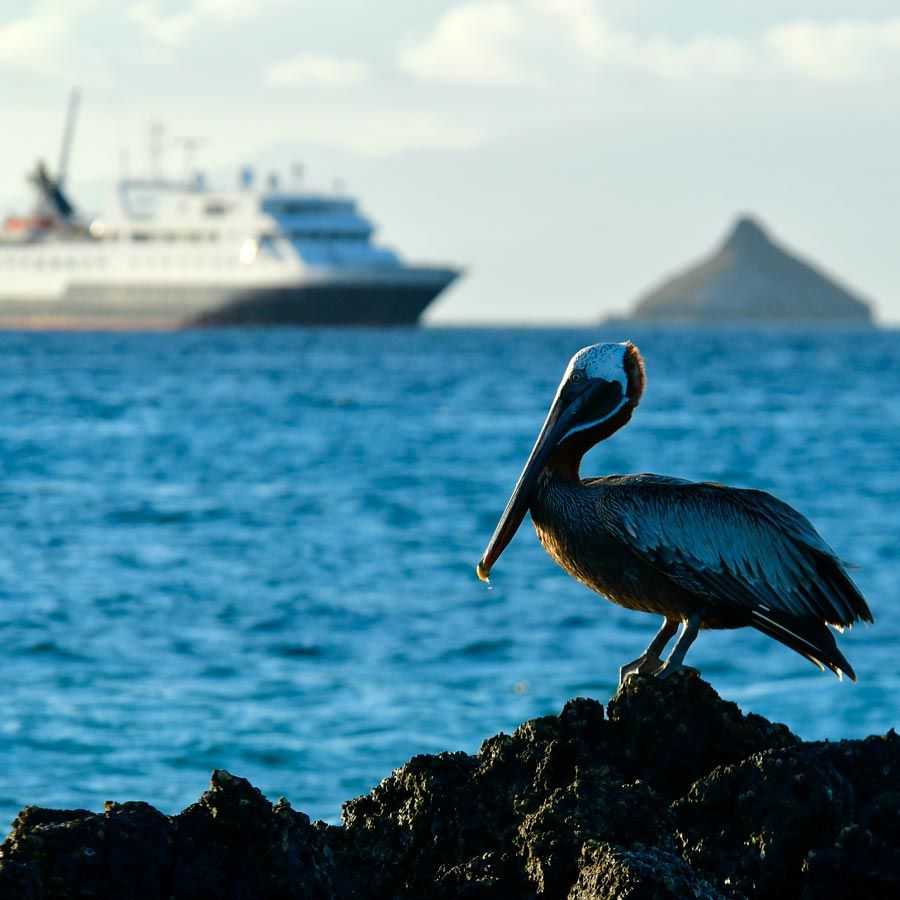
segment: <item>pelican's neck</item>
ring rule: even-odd
[[[570,482],[580,484],[580,467],[584,455],[593,443],[581,450],[573,439],[558,446],[551,455],[545,467],[545,474],[552,478],[557,478]]]
[[[573,433],[555,447],[545,467],[545,471],[566,481],[581,484],[580,468],[583,457],[594,446],[607,438],[628,423],[639,400],[639,397],[628,402],[613,416],[592,426]]]

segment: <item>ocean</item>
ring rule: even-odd
[[[0,334],[0,817],[6,827],[23,804],[100,809],[104,800],[145,800],[173,813],[199,797],[215,767],[249,778],[272,800],[282,795],[314,818],[338,821],[341,802],[368,790],[415,753],[477,749],[482,739],[559,708],[577,694],[605,701],[615,689],[619,665],[639,654],[660,624],[654,617],[619,609],[570,579],[544,554],[527,522],[496,566],[490,591],[473,571],[519,473],[571,353],[593,341],[634,339],[647,359],[648,390],[630,425],[587,456],[584,474],[653,472],[770,490],[805,513],[853,571],[877,619],[838,638],[860,681],[840,683],[783,646],[749,629],[703,633],[687,657],[725,698],[788,725],[804,739],[852,737],[888,730],[900,720],[900,332],[887,330],[665,330],[616,325],[574,330],[207,330],[168,334]]]

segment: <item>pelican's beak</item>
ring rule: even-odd
[[[522,522],[529,505],[531,493],[539,475],[553,451],[572,426],[585,398],[586,385],[561,385],[529,457],[490,541],[475,571],[481,580],[487,581],[492,567],[516,533]]]

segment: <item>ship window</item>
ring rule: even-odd
[[[353,207],[351,203],[322,202],[314,201],[288,201],[279,203],[267,204],[266,210],[277,214],[292,215],[302,215],[325,214],[346,211],[352,211]]]
[[[206,204],[205,211],[206,215],[223,215],[227,210],[226,204],[220,201],[213,201]]]
[[[145,232],[133,232],[131,235],[131,240],[134,242],[144,242],[152,240],[152,234]]]
[[[264,254],[277,259],[281,258],[277,246],[273,237],[269,235],[261,235],[259,242],[259,251]]]

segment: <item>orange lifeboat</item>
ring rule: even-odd
[[[6,230],[13,232],[29,232],[50,229],[53,225],[53,219],[47,216],[34,216],[24,217],[10,216],[4,222]]]

